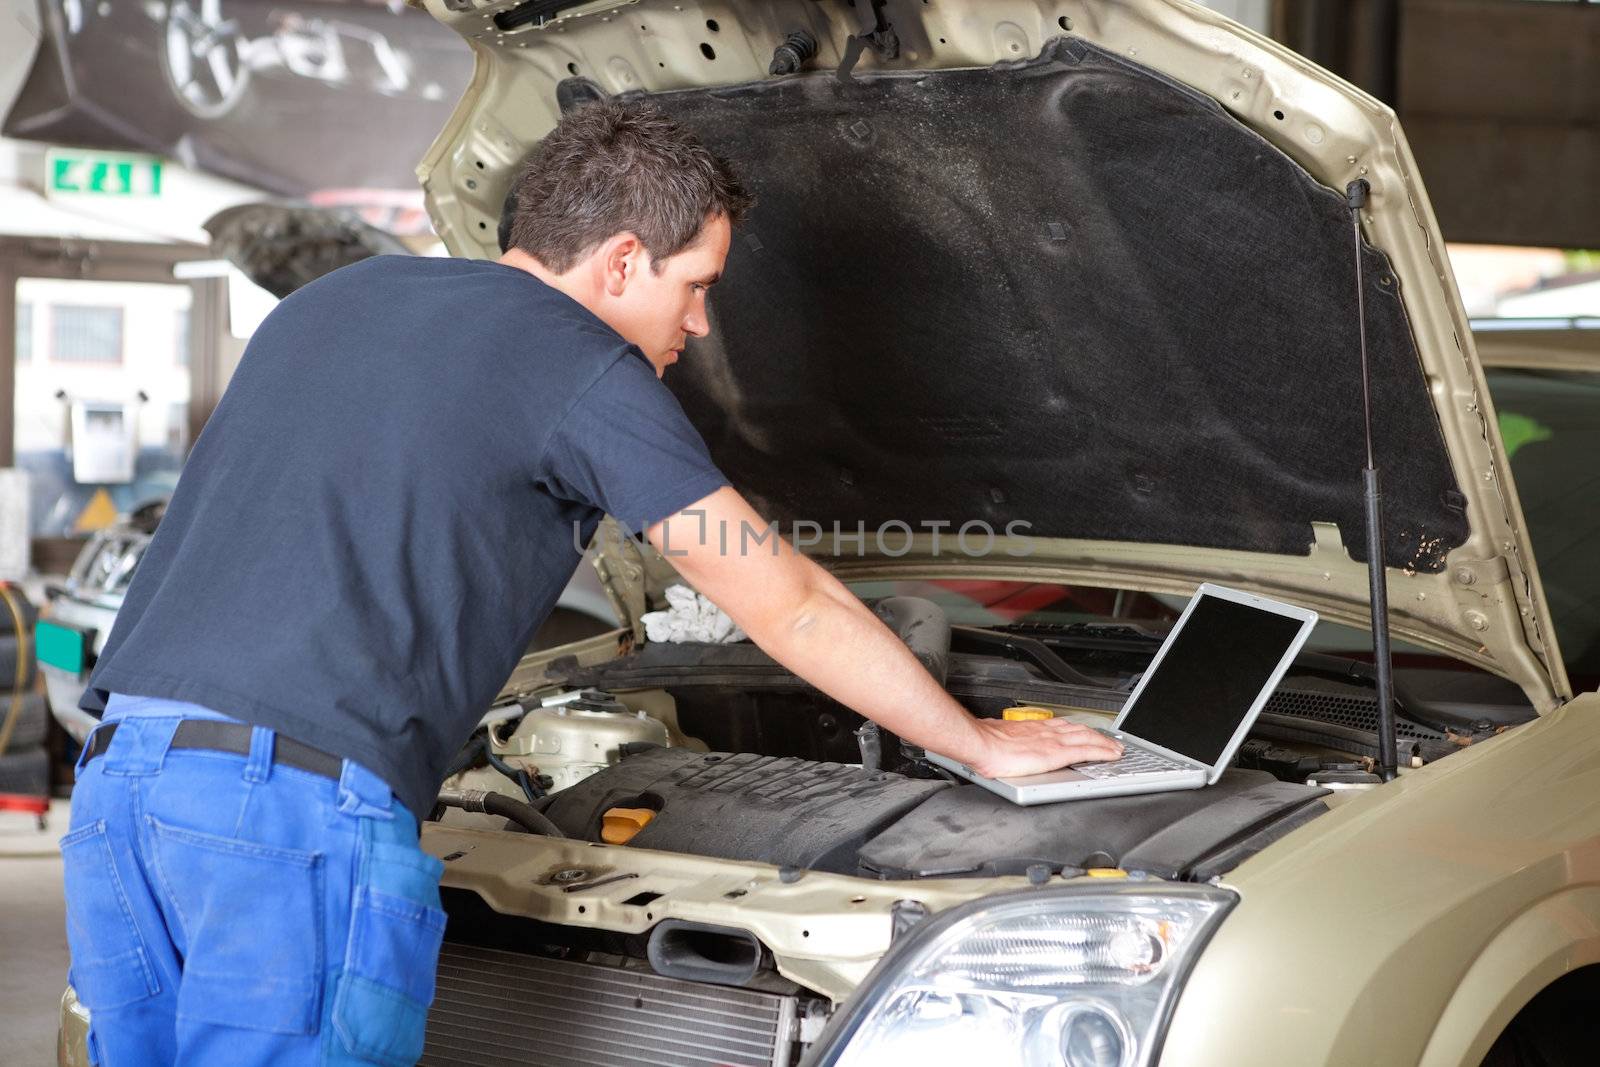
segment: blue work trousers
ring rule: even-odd
[[[106,1067],[158,1065],[412,1065],[420,1056],[445,920],[437,887],[443,864],[419,850],[417,822],[375,775],[347,759],[340,781],[271,762],[275,733],[254,727],[249,756],[170,746],[180,717],[148,713],[121,718],[107,752],[80,766],[69,833],[62,839],[72,984],[90,1014],[90,1060]]]

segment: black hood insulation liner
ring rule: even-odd
[[[1364,461],[1357,315],[1346,201],[1206,97],[1078,39],[1055,38],[1036,59],[987,69],[798,76],[748,85],[653,94],[652,99],[732,160],[760,199],[711,301],[713,330],[667,378],[727,475],[769,518],[873,529],[887,522],[1029,522],[1030,534],[1309,554],[1313,521],[1334,522],[1355,559],[1366,560],[1361,487]],[[1377,456],[1385,487],[1386,564],[1435,573],[1468,533],[1465,513],[1388,258],[1367,247],[1365,273]]]

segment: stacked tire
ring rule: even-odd
[[[49,759],[45,745],[50,718],[45,698],[37,683],[37,664],[34,656],[33,629],[37,611],[16,585],[7,585],[0,593],[0,740],[5,743],[0,755],[0,793],[46,795],[49,790]],[[10,726],[9,738],[5,735],[8,722]]]

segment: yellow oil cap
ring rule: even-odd
[[[655,817],[656,812],[647,808],[634,808],[614,807],[605,812],[602,819],[601,837],[604,842],[617,845],[626,844]]]
[[[1044,708],[1032,706],[1016,706],[1005,708],[1002,713],[1003,721],[1028,721],[1053,719],[1055,716],[1053,712]]]

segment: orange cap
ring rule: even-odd
[[[603,841],[610,844],[625,845],[656,816],[656,812],[647,808],[633,808],[615,807],[606,811],[602,818],[601,836]]]
[[[1028,721],[1053,719],[1055,716],[1053,712],[1047,709],[1033,706],[1015,706],[1003,709],[1002,718],[1006,721]]]

